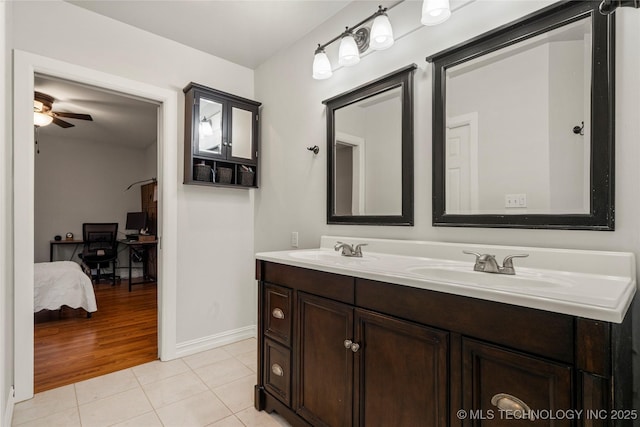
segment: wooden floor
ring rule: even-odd
[[[50,311],[44,310],[35,314],[34,342],[35,350],[34,371],[35,393],[40,392],[152,361],[158,359],[157,338],[157,284],[135,284],[129,294],[127,281],[123,280],[114,286],[108,283],[94,285],[98,309],[90,319],[82,308],[76,310],[65,307],[60,311]]]

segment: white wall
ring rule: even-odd
[[[146,170],[151,168],[148,153],[151,150],[107,144],[85,140],[46,136],[41,134],[39,138],[40,153],[35,155],[35,216],[34,231],[35,235],[34,248],[35,262],[49,262],[49,242],[56,235],[65,236],[66,232],[72,232],[77,240],[82,238],[82,224],[86,222],[118,222],[119,238],[124,238],[127,212],[141,211],[140,185],[136,185],[125,191],[130,184],[150,177]],[[69,259],[79,262],[77,255],[82,249],[69,246],[57,245],[54,250],[55,260]],[[121,268],[128,266],[128,253],[123,246],[119,259]],[[133,277],[139,276],[138,267]],[[155,143],[150,146],[155,149]]]
[[[588,136],[573,133],[572,128],[584,121],[587,126],[588,122],[584,116],[584,104],[590,105],[589,96],[591,92],[585,92],[585,71],[578,74],[574,70],[584,70],[585,61],[590,61],[590,50],[586,50],[584,40],[578,41],[553,42],[549,44],[549,68],[554,71],[549,73],[549,145],[551,210],[553,212],[586,213],[585,208],[590,202],[584,200],[584,196],[591,193],[585,190],[585,176],[589,176],[585,169],[590,165],[584,161],[589,158],[589,141]],[[590,87],[590,82],[586,82],[586,87]]]
[[[364,56],[356,67],[336,69],[331,80],[314,81],[310,75],[314,47],[331,39],[347,25],[352,25],[371,13],[371,5],[355,2],[341,11],[338,18],[330,20],[301,40],[267,61],[256,70],[256,95],[265,105],[262,121],[262,187],[256,195],[256,247],[257,251],[288,249],[290,231],[299,231],[299,245],[304,248],[318,247],[321,234],[336,235],[566,248],[629,251],[640,257],[640,198],[638,194],[640,170],[637,166],[640,155],[640,127],[637,113],[640,109],[640,53],[637,42],[640,38],[640,10],[622,8],[617,11],[616,96],[616,232],[549,230],[531,230],[437,227],[431,225],[432,152],[431,141],[431,72],[425,57],[550,4],[546,1],[493,2],[488,0],[470,4],[454,12],[450,20],[439,26],[418,28],[420,2],[405,2],[388,12],[397,36],[419,28],[398,40],[392,48]],[[326,134],[325,111],[321,101],[407,65],[413,62],[419,67],[414,76],[415,114],[415,227],[401,227],[326,225]],[[314,156],[304,148],[316,144],[321,148],[320,155]],[[335,54],[332,45],[327,53],[332,58]],[[636,338],[636,351],[640,349]]]
[[[12,18],[14,27],[12,47],[78,65],[175,91],[182,101],[182,88],[192,81],[248,98],[253,98],[253,71],[96,14],[62,1],[14,2]],[[254,204],[252,190],[220,189],[178,185],[178,236],[177,345],[255,324],[255,283],[253,279],[253,224]],[[178,118],[178,174],[182,177],[182,153],[184,104],[179,101]],[[55,37],[44,37],[32,28],[55,28]],[[20,173],[16,170],[15,179],[20,179]]]
[[[0,353],[0,423],[8,422],[12,411],[10,402],[11,398],[10,389],[13,382],[13,301],[12,270],[13,260],[11,248],[12,225],[11,170],[12,165],[11,156],[11,136],[12,130],[11,115],[2,113],[0,117],[0,324],[0,345],[3,349]],[[10,53],[8,48],[11,38],[11,5],[6,2],[0,2],[0,101],[0,111],[10,111],[12,103],[10,73]]]

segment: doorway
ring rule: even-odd
[[[84,244],[73,243],[87,238],[83,234],[83,223],[102,223],[117,224],[117,241],[123,240],[128,233],[137,233],[141,229],[149,230],[148,236],[156,236],[157,174],[157,115],[158,103],[36,73],[34,84],[37,96],[53,100],[51,108],[56,119],[50,124],[36,128],[34,223],[34,260],[37,268],[82,265],[81,255]],[[132,246],[119,243],[115,252],[116,260],[103,265],[102,278],[94,268],[89,273],[93,278],[93,286],[83,286],[84,291],[95,296],[98,309],[88,320],[84,309],[41,310],[34,314],[34,389],[36,393],[148,362],[157,358],[157,294],[154,283],[157,276],[156,250],[154,246]],[[36,283],[36,307],[56,307],[61,303],[72,301],[77,293],[69,291],[64,298],[46,293]],[[129,266],[135,283],[129,293]],[[119,279],[114,284],[110,273],[115,267],[114,276]],[[58,287],[69,286],[68,282],[61,281]],[[139,219],[131,225],[130,216]],[[73,240],[65,238],[70,232]]]
[[[13,176],[14,284],[14,368],[16,401],[26,400],[33,396],[34,365],[33,333],[34,263],[34,164],[33,99],[35,75],[39,73],[58,78],[153,101],[159,103],[158,114],[158,148],[157,152],[158,180],[160,187],[158,225],[158,263],[158,352],[161,360],[170,360],[176,358],[176,312],[177,206],[177,114],[177,92],[34,54],[14,50],[14,137],[13,148],[14,170]]]

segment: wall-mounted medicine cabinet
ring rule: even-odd
[[[259,108],[261,103],[197,84],[192,82],[184,88],[185,99],[184,184],[251,188],[258,187]]]

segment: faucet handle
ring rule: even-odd
[[[515,258],[525,258],[529,256],[529,254],[512,254],[514,255],[509,255],[504,258],[503,263],[503,268],[513,268],[513,263],[512,259]]]
[[[476,261],[479,260],[482,255],[482,254],[476,252],[463,250],[462,252],[465,254],[474,255],[476,257]]]
[[[369,244],[363,243],[359,244],[357,244],[354,249],[354,254],[356,254],[356,256],[362,256],[362,251],[361,247],[363,246],[367,246]]]

